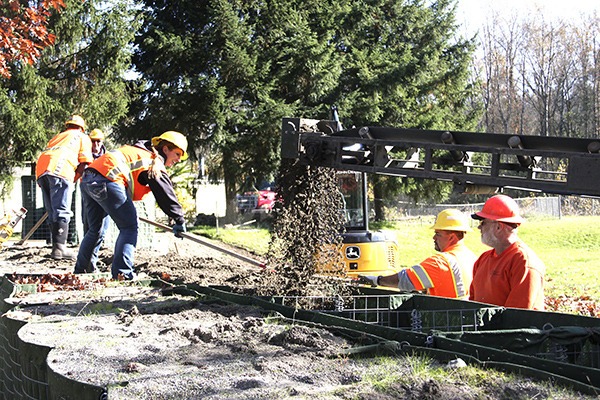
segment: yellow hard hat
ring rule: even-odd
[[[173,144],[183,151],[183,154],[181,158],[182,161],[187,159],[188,155],[187,151],[188,143],[186,137],[182,134],[178,132],[172,131],[168,131],[156,137],[153,137],[151,141],[153,146],[157,146],[161,140],[167,141]]]
[[[77,115],[72,115],[65,123],[65,125],[75,125],[80,127],[85,130],[87,128],[86,124],[84,120],[81,116]]]
[[[440,230],[458,231],[467,232],[472,231],[469,225],[468,221],[468,217],[460,211],[455,209],[445,209],[437,215],[435,223],[431,229]]]
[[[105,135],[102,130],[101,130],[97,128],[91,131],[89,135],[89,138],[93,140],[103,140],[105,139]]]

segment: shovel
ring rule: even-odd
[[[187,232],[183,232],[178,234],[179,237],[190,240],[208,247],[212,249],[216,250],[245,262],[254,266],[259,267],[264,270],[265,264],[261,262],[230,250],[220,246],[214,244],[198,236]],[[159,228],[165,231],[171,232],[172,228],[170,226],[159,223],[148,219],[143,217],[139,217],[140,221],[144,222]]]

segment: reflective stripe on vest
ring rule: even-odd
[[[467,295],[463,278],[462,273],[462,269],[458,262],[457,258],[451,254],[447,253],[440,254],[447,260],[449,266],[452,273],[453,286],[454,286],[457,298],[463,297]]]
[[[64,169],[69,166],[69,159],[75,157],[77,160],[79,153],[79,145],[80,139],[79,135],[72,134],[68,142],[59,145],[46,148],[43,152],[44,156],[50,157],[52,153],[58,152],[55,156],[55,164],[48,172],[54,175],[69,178],[74,177],[75,173],[72,168]],[[75,150],[75,145],[77,145],[77,150]],[[49,168],[52,163],[49,163]]]
[[[434,287],[434,285],[431,279],[424,268],[420,265],[414,265],[412,268],[417,278],[421,284],[423,288],[428,289]]]
[[[449,267],[453,286],[457,298],[466,297],[466,291],[461,268],[456,257],[448,253],[440,253],[439,255],[445,259]],[[435,287],[434,283],[425,269],[420,265],[416,265],[411,267],[416,276],[423,288],[428,289]]]
[[[134,172],[141,170],[147,170],[152,162],[152,157],[143,158],[144,157],[128,162],[123,153],[118,150],[113,150],[108,153],[116,160],[115,164],[113,168],[109,170],[105,176],[112,181],[124,181],[132,198],[134,198],[135,184],[133,176]]]

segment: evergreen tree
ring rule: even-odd
[[[127,135],[143,130],[156,132],[175,128],[186,134],[197,158],[213,161],[207,177],[224,178],[228,202],[228,216],[233,217],[235,195],[247,177],[256,182],[271,179],[279,160],[279,138],[281,117],[295,114],[298,109],[308,110],[312,107],[321,110],[321,116],[326,117],[324,98],[336,84],[340,69],[339,63],[331,61],[336,49],[326,44],[331,38],[321,26],[333,22],[333,17],[328,15],[327,5],[314,1],[302,2],[213,0],[209,1],[180,1],[175,4],[165,1],[146,1],[144,10],[145,28],[137,39],[136,69],[141,72],[140,85],[144,87],[136,103],[133,122],[122,128]]]
[[[232,217],[232,201],[241,184],[250,176],[256,181],[267,179],[275,170],[279,160],[279,140],[281,116],[327,118],[330,105],[338,104],[347,124],[401,125],[424,128],[466,128],[472,117],[465,100],[470,91],[467,83],[469,58],[473,46],[471,42],[454,40],[455,30],[453,0],[442,0],[425,6],[423,1],[315,1],[251,1],[231,0],[187,1],[145,0],[144,29],[137,38],[135,64],[141,74],[140,85],[143,89],[136,102],[134,119],[122,129],[127,136],[142,131],[158,132],[169,129],[177,129],[188,135],[195,157],[214,160],[211,176],[224,177],[228,201],[228,215]]]
[[[48,139],[64,128],[64,123],[71,113],[81,114],[90,126],[106,129],[126,114],[129,99],[127,95],[125,73],[129,69],[131,53],[129,45],[133,39],[137,24],[131,11],[134,4],[131,0],[114,0],[109,2],[97,0],[68,0],[62,13],[55,13],[48,21],[48,26],[55,36],[54,45],[46,48],[38,62],[31,66],[24,63],[15,66],[11,78],[0,79],[0,139],[4,144],[0,158],[0,185],[6,191],[10,186],[13,168],[35,160]]]

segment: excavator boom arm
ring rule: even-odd
[[[502,187],[567,195],[600,196],[600,140],[588,139],[448,131],[408,129],[381,127],[365,127],[336,131],[337,122],[296,118],[284,118],[282,133],[282,157],[296,159],[303,164],[395,176],[442,180],[452,182],[466,191],[481,192]]]

